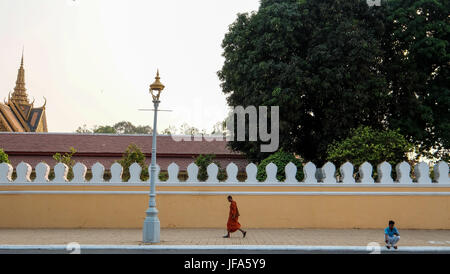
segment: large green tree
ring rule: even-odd
[[[390,92],[388,119],[391,128],[399,128],[402,134],[408,137],[410,141],[415,143],[423,153],[434,147],[437,151],[434,156],[445,159],[449,159],[450,137],[450,66],[450,1],[428,0],[393,0],[387,2],[386,30],[384,41],[385,60],[383,69],[389,82]]]
[[[285,151],[297,153],[305,159],[321,164],[326,160],[326,151],[329,144],[348,138],[351,129],[361,126],[369,126],[375,130],[398,130],[418,147],[423,155],[432,148],[438,149],[437,157],[447,159],[450,145],[449,36],[449,1],[427,0],[382,0],[382,5],[369,7],[366,0],[262,0],[259,10],[251,14],[240,14],[230,28],[223,41],[225,62],[218,74],[229,105],[280,106],[280,145]],[[232,149],[245,152],[251,160],[258,161],[266,157],[259,150],[260,142],[229,142]]]
[[[362,124],[381,129],[386,111],[387,79],[380,71],[382,52],[380,38],[384,32],[383,16],[379,16],[380,7],[369,8],[365,0],[262,0],[258,11],[251,14],[240,14],[237,19],[231,26],[223,41],[225,62],[222,69],[218,74],[230,106],[280,106],[280,145],[285,151],[298,153],[306,160],[311,160],[319,164],[325,162],[327,146],[335,140],[345,138],[351,129]],[[258,161],[266,157],[259,149],[260,142],[229,142],[232,149],[245,152],[251,160]]]

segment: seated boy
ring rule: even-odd
[[[385,238],[386,246],[389,250],[391,245],[392,246],[396,249],[398,248],[397,245],[398,241],[400,240],[400,236],[398,231],[396,227],[394,227],[395,223],[395,222],[391,220],[389,221],[389,225],[387,228],[386,227],[384,232],[385,234]]]

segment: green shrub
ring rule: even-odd
[[[226,174],[225,170],[221,168],[221,166],[218,162],[214,161],[216,155],[212,154],[207,154],[205,155],[200,155],[195,158],[195,162],[194,163],[199,167],[198,178],[199,181],[205,181],[208,179],[207,168],[211,163],[215,163],[218,167],[219,169],[218,174],[217,176],[219,181],[223,181],[225,179],[226,175]]]
[[[272,162],[277,166],[277,178],[279,181],[283,181],[286,179],[285,172],[285,167],[290,161],[297,166],[297,170],[296,179],[299,181],[303,180],[304,175],[303,172],[303,167],[301,159],[296,158],[294,154],[292,153],[285,152],[281,149],[263,160],[258,166],[257,179],[260,181],[264,181],[267,177],[266,170],[266,166]]]
[[[367,127],[362,126],[358,128],[351,130],[349,137],[339,142],[335,142],[328,147],[327,154],[327,160],[333,162],[338,167],[347,161],[351,162],[356,168],[366,161],[375,166],[384,161],[388,162],[393,166],[407,159],[407,153],[412,151],[413,145],[407,141],[405,137],[400,134],[398,130],[388,130],[380,131]]]
[[[160,181],[167,181],[169,176],[168,177],[168,172],[166,171],[161,171],[158,177]]]
[[[8,155],[2,150],[4,149],[0,149],[0,163],[10,163],[8,157]]]
[[[130,179],[130,175],[129,168],[132,164],[136,162],[137,163],[141,166],[142,170],[141,175],[141,179],[142,181],[146,181],[150,178],[149,177],[148,167],[145,162],[146,158],[138,146],[134,144],[130,144],[123,155],[121,160],[117,161],[118,163],[122,165],[123,169],[122,179],[123,181],[127,181]]]

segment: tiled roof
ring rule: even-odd
[[[0,132],[0,146],[6,153],[11,152],[30,155],[54,153],[57,152],[68,152],[70,147],[74,147],[77,151],[77,155],[84,154],[102,154],[106,155],[117,154],[123,154],[127,147],[132,143],[136,144],[145,154],[151,154],[152,139],[152,135],[123,135],[101,134],[54,133],[12,133]],[[225,140],[219,141],[214,140],[209,142],[203,139],[202,141],[175,141],[171,136],[163,135],[159,135],[157,139],[157,150],[158,154],[176,155],[184,155],[213,154],[241,158],[242,156],[238,153],[233,152],[227,148]]]
[[[17,118],[12,111],[10,107],[2,103],[0,103],[0,114],[9,126],[10,127],[14,130],[20,131],[23,132],[24,130],[22,126]],[[1,145],[1,141],[0,143]]]

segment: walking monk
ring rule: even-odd
[[[241,227],[240,223],[238,222],[238,218],[240,215],[237,206],[236,202],[232,199],[232,196],[228,196],[227,198],[230,203],[230,209],[229,216],[227,224],[227,231],[228,231],[227,235],[223,236],[225,238],[230,238],[230,233],[232,233],[238,230],[242,232],[244,239],[245,237],[247,232],[240,229]]]

